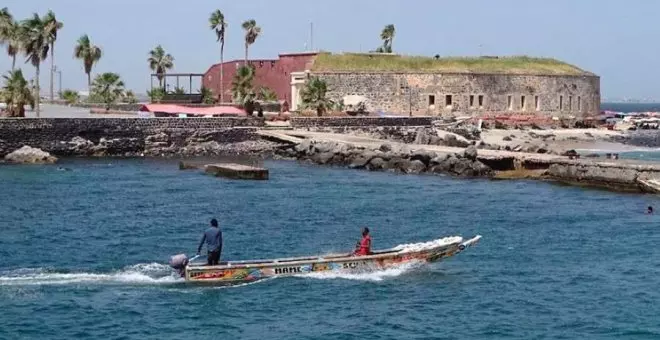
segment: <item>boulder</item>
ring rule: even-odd
[[[479,161],[476,161],[472,163],[472,172],[473,170],[472,176],[486,176],[491,177],[494,173],[492,169],[490,167]]]
[[[332,152],[325,151],[327,152],[317,153],[316,153],[311,156],[311,160],[318,164],[325,164],[330,163],[331,159],[336,155]]]
[[[24,146],[4,156],[5,161],[12,163],[23,164],[51,164],[57,162],[57,158],[53,156],[49,153],[37,148],[33,148],[29,146]]]
[[[431,160],[432,159],[436,157],[436,153],[432,151],[426,150],[416,150],[414,151],[413,151],[410,160],[413,161],[420,160],[425,166],[428,165]]]
[[[478,152],[476,147],[474,146],[469,146],[469,147],[465,149],[464,154],[463,154],[465,158],[471,161],[473,161],[477,160]]]
[[[509,136],[505,136],[504,138],[503,136],[503,141],[512,141],[512,138]]]
[[[71,152],[77,155],[91,155],[94,151],[95,144],[87,139],[77,136],[73,138],[68,142],[68,147]]]
[[[392,148],[391,144],[387,143],[385,143],[380,145],[380,151],[384,152],[388,152],[392,150]]]
[[[311,140],[307,139],[305,139],[295,146],[295,150],[300,154],[305,154],[311,149],[312,145],[312,144]]]
[[[451,171],[456,174],[463,176],[471,176],[472,170],[472,165],[473,161],[464,158],[457,160],[457,161],[454,165]]]
[[[326,153],[330,152],[334,153],[338,148],[338,147],[337,143],[333,142],[321,142],[323,143],[318,143],[313,146],[314,150],[318,153]]]
[[[411,174],[416,174],[424,172],[426,169],[426,165],[420,160],[413,160],[408,163],[406,169],[402,169],[402,171],[404,171],[407,173]]]
[[[356,156],[351,162],[349,166],[349,168],[353,168],[353,169],[366,167],[365,166],[377,155],[373,152],[371,151],[365,151],[360,154],[356,155]]]
[[[429,164],[433,166],[443,163],[444,161],[448,159],[449,155],[439,155],[430,160]]]
[[[426,145],[430,143],[431,137],[426,131],[426,130],[422,128],[417,131],[416,134],[413,144],[421,144]]]
[[[366,167],[369,170],[374,171],[379,170],[384,168],[386,162],[383,158],[377,157],[376,157],[372,159]]]

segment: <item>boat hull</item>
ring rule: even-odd
[[[217,285],[231,285],[248,283],[268,278],[303,275],[313,273],[333,272],[348,273],[359,273],[382,270],[412,263],[436,262],[452,256],[477,243],[482,236],[477,236],[466,241],[459,237],[445,244],[419,249],[399,249],[395,248],[377,252],[367,256],[354,256],[347,254],[328,255],[321,257],[307,257],[267,260],[227,262],[217,266],[189,265],[185,267],[185,278],[187,282],[202,283]]]

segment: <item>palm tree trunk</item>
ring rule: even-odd
[[[53,42],[51,45],[51,60],[50,81],[50,101],[53,102],[54,100],[54,75],[55,71],[54,52],[55,45]]]
[[[40,119],[40,71],[40,67],[38,63],[36,66],[36,86],[35,93],[36,91],[35,98],[35,103],[36,117]]]
[[[16,70],[15,69],[16,59],[16,55],[13,55],[12,58],[12,71]]]
[[[246,41],[245,46],[245,60],[244,65],[247,66],[248,62],[248,51],[249,45]]]
[[[88,99],[91,94],[91,72],[88,72],[87,75],[88,91]]]
[[[220,77],[220,103],[224,103],[224,60],[223,56],[224,52],[224,40],[221,44],[221,50]]]

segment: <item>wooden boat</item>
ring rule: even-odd
[[[358,273],[387,269],[409,263],[436,262],[457,254],[478,242],[482,236],[478,235],[465,241],[462,237],[450,237],[423,243],[401,245],[394,248],[378,251],[366,256],[357,256],[350,254],[333,254],[322,256],[286,258],[267,260],[234,261],[224,262],[216,266],[211,266],[186,262],[179,270],[187,282],[216,284],[217,285],[229,285],[242,284],[273,277],[292,276],[331,271],[335,272]]]

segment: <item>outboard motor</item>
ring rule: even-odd
[[[169,265],[178,272],[181,277],[185,276],[185,269],[189,262],[189,260],[185,254],[179,254],[171,257],[169,261]]]

